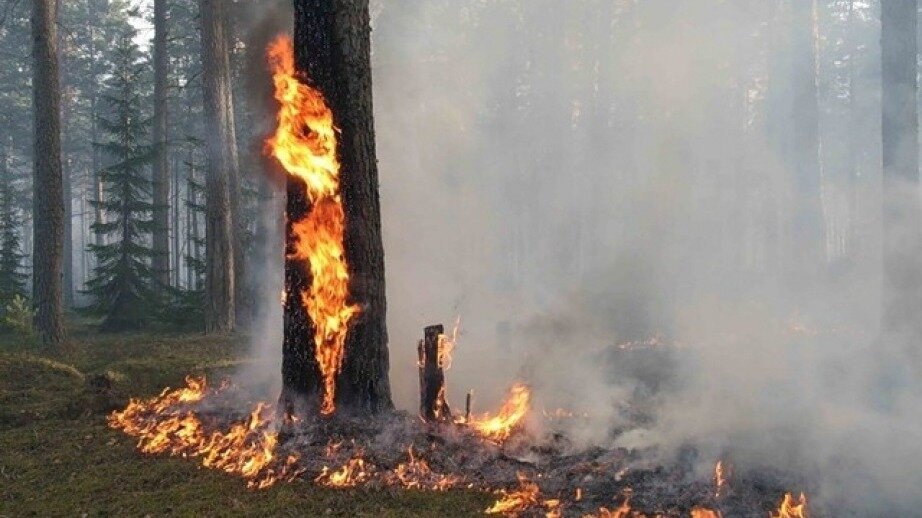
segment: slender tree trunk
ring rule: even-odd
[[[821,191],[821,169],[819,147],[819,113],[817,91],[815,24],[815,0],[796,0],[791,3],[791,54],[792,103],[789,124],[791,151],[789,166],[794,177],[793,214],[791,233],[793,251],[787,256],[790,262],[788,270],[798,282],[811,278],[818,272],[825,260],[825,243]]]
[[[340,129],[338,150],[341,167],[341,193],[346,217],[344,243],[346,259],[350,270],[350,293],[352,301],[362,307],[361,314],[349,330],[346,340],[343,366],[336,383],[336,410],[360,414],[386,411],[392,408],[388,371],[389,367],[387,340],[384,265],[373,121],[368,0],[296,0],[295,5],[295,48],[296,68],[306,74],[312,84],[322,92],[333,112],[335,126]],[[286,307],[283,355],[283,400],[298,395],[317,394],[322,381],[313,357],[312,324],[303,310],[297,311],[290,295]],[[308,204],[303,185],[296,180],[289,180],[287,213],[297,215],[305,214]],[[286,265],[286,284],[290,293],[297,293],[302,282],[309,282],[299,271],[301,265],[288,261]]]
[[[33,57],[34,75],[33,84],[34,128],[34,177],[33,214],[39,216],[33,218],[33,297],[36,311],[34,321],[37,332],[43,342],[55,345],[65,340],[63,320],[63,285],[62,281],[65,215],[61,156],[60,125],[60,85],[59,81],[55,0],[33,0],[32,19]]]
[[[172,165],[172,173],[171,175],[173,192],[171,201],[172,221],[172,251],[170,257],[172,261],[173,282],[176,288],[181,287],[181,276],[180,223],[180,177],[178,161],[174,158]]]
[[[885,0],[881,3],[882,37],[882,134],[883,168],[883,259],[884,267],[883,324],[887,332],[919,338],[922,322],[922,208],[920,204],[920,194],[917,92],[917,0]]]
[[[195,212],[192,206],[195,202],[194,193],[192,182],[194,181],[192,164],[190,160],[188,168],[188,173],[186,192],[186,205],[185,220],[186,226],[185,231],[186,253],[191,257],[195,257],[195,243],[193,240],[193,229],[197,227],[197,219],[194,219]],[[193,268],[187,264],[186,267],[186,289],[195,290],[199,287],[194,283],[193,274]]]
[[[232,117],[231,108],[227,104],[231,98],[230,89],[228,50],[226,46],[224,5],[222,0],[199,0],[202,29],[203,90],[206,140],[206,180],[205,185],[206,207],[206,332],[219,332],[230,331],[235,328],[235,269],[234,234],[232,210],[231,178],[237,174],[232,170],[236,165],[230,151],[236,149],[228,117]]]
[[[237,326],[246,326],[250,319],[249,294],[247,286],[246,263],[244,241],[246,226],[243,220],[241,209],[242,184],[240,176],[239,155],[237,144],[231,60],[235,43],[232,12],[234,7],[228,2],[221,14],[226,58],[224,67],[227,87],[224,91],[225,98],[224,105],[226,112],[225,118],[227,139],[225,151],[228,168],[234,261],[235,295],[235,322]]]
[[[155,278],[163,286],[168,286],[170,281],[169,240],[169,209],[170,175],[167,149],[168,115],[168,70],[167,37],[168,33],[167,20],[167,0],[154,0],[154,36],[153,47],[154,93],[153,138],[154,151],[153,164],[153,218],[154,222],[153,235],[153,256],[152,265]]]
[[[64,206],[65,213],[64,222],[63,269],[63,300],[66,308],[73,307],[74,282],[73,265],[73,201],[72,178],[72,164],[69,156],[62,149],[62,167]],[[65,135],[70,133],[66,131],[70,126],[70,111],[69,98],[62,89],[60,102],[61,124]],[[57,58],[59,64],[65,63],[65,55],[64,50],[66,44],[59,31],[57,33]],[[57,24],[63,10],[61,0],[56,0],[55,9],[55,19]]]

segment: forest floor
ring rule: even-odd
[[[100,335],[74,328],[69,346],[53,353],[24,345],[11,337],[0,337],[0,517],[39,516],[385,516],[478,516],[492,501],[490,494],[461,490],[437,493],[395,489],[330,490],[299,481],[259,491],[247,490],[243,479],[199,467],[195,461],[139,454],[134,447],[134,439],[107,427],[106,413],[129,398],[158,394],[164,386],[179,386],[187,373],[206,373],[216,377],[247,361],[244,338],[191,335]],[[96,374],[105,374],[114,382],[114,397],[99,398],[87,382]]]

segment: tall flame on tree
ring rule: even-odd
[[[302,303],[314,327],[315,353],[323,383],[323,391],[320,412],[327,416],[335,411],[336,377],[342,367],[349,324],[359,312],[359,306],[349,303],[349,273],[344,254],[345,215],[340,195],[340,165],[337,155],[337,132],[333,122],[333,115],[321,92],[302,82],[295,71],[294,50],[290,38],[282,35],[269,46],[268,56],[273,75],[275,97],[279,104],[276,132],[267,140],[267,150],[282,166],[289,175],[303,181],[311,208],[301,220],[291,222],[289,258],[302,261],[310,275],[310,285],[301,292]]]

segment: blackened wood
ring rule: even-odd
[[[450,409],[445,398],[445,380],[444,371],[439,360],[439,351],[440,339],[444,334],[444,326],[439,324],[426,327],[424,331],[424,338],[420,343],[418,354],[419,358],[420,380],[420,416],[423,420],[428,422],[449,420],[451,416]]]
[[[342,372],[337,378],[336,399],[337,412],[376,413],[392,409],[387,341],[384,263],[374,137],[370,53],[368,0],[295,0],[295,52],[296,68],[306,75],[308,82],[322,92],[334,115],[334,124],[340,130],[338,152],[341,165],[341,193],[346,219],[344,243],[346,259],[349,267],[351,302],[361,305],[361,312],[347,334]],[[307,396],[306,401],[315,406],[322,381],[314,356],[313,327],[300,304],[300,292],[310,281],[303,271],[303,265],[286,260],[286,276],[285,335],[283,349],[283,402],[292,405],[296,396]],[[287,210],[288,222],[300,220],[309,208],[301,181],[289,180]]]

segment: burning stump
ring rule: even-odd
[[[443,360],[445,356],[445,341],[444,328],[442,324],[428,326],[424,330],[424,339],[418,342],[418,360],[420,387],[420,416],[425,422],[451,421],[452,415],[446,399],[446,389]]]

